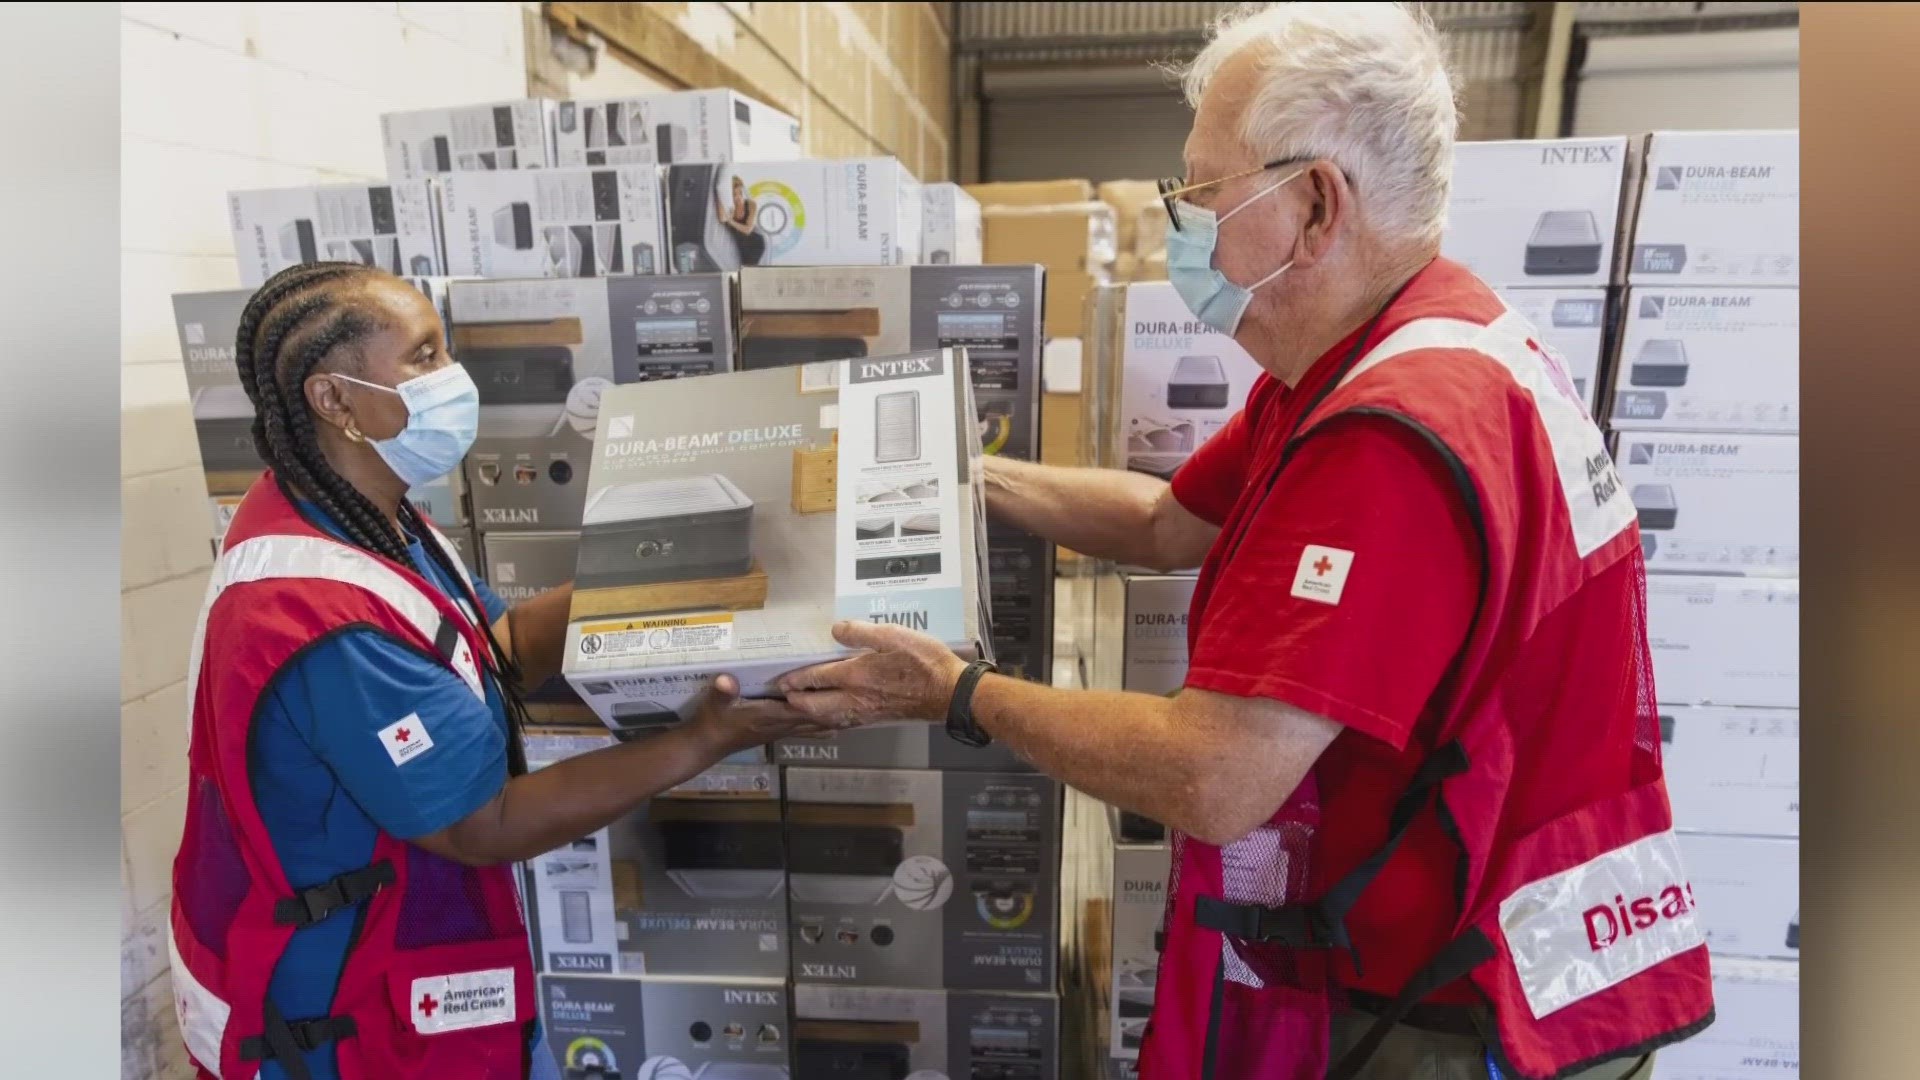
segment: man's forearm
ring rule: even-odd
[[[981,681],[974,692],[973,711],[982,728],[1045,773],[1094,797],[1191,834],[1205,836],[1212,832],[1210,785],[1232,782],[1230,764],[1208,748],[1211,741],[1186,728],[1172,699],[1137,693],[1057,689],[1010,678],[991,676]]]
[[[1168,485],[1163,481],[1141,474],[1111,469],[1073,468],[995,459],[987,474],[986,497],[990,516],[1090,557],[1154,566],[1158,556],[1154,523],[1155,504]]]

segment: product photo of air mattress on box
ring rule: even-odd
[[[985,530],[972,392],[964,350],[941,350],[611,387],[603,391],[591,458],[564,669],[570,683],[606,726],[630,735],[677,723],[685,706],[715,674],[734,674],[748,697],[763,694],[780,673],[845,654],[830,632],[839,618],[894,623],[928,633],[970,657],[987,650]]]

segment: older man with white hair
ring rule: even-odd
[[[999,518],[1091,555],[1163,568],[1202,566],[1189,618],[1190,673],[1176,697],[1060,690],[1000,677],[901,627],[843,623],[835,633],[861,654],[786,677],[794,706],[824,717],[941,719],[962,742],[1003,741],[1047,774],[1174,829],[1174,859],[1155,1009],[1140,1059],[1144,1078],[1407,1076],[1640,1077],[1657,1047],[1694,1034],[1713,1018],[1706,949],[1670,825],[1644,622],[1644,572],[1635,512],[1562,364],[1483,282],[1439,255],[1457,114],[1440,44],[1430,24],[1405,5],[1295,3],[1244,11],[1222,23],[1187,75],[1196,115],[1185,149],[1186,179],[1166,182],[1169,278],[1200,322],[1233,336],[1265,369],[1241,411],[1172,478],[989,460],[988,508]]]

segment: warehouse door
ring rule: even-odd
[[[1768,29],[1668,34],[1641,34],[1590,38],[1577,83],[1571,135],[1578,136],[1628,135],[1657,130],[1791,129],[1799,127],[1798,29]]]
[[[1166,75],[1142,63],[1115,68],[1029,68],[983,71],[982,180],[1077,178],[1099,181],[1115,179],[1149,179],[1182,174],[1182,149],[1193,117],[1176,87]]]

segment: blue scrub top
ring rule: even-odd
[[[507,782],[507,714],[498,686],[488,677],[484,704],[448,667],[371,628],[349,628],[313,645],[278,672],[257,710],[248,751],[255,802],[289,881],[296,888],[308,887],[371,863],[379,831],[407,840],[440,831],[462,820],[493,798]],[[318,923],[295,932],[271,979],[268,996],[289,1021],[328,1016],[359,912],[340,910]],[[432,747],[396,763],[379,734],[402,719],[426,731]],[[465,607],[465,590],[428,555],[419,538],[409,537],[409,553],[416,569],[443,593]],[[304,1056],[315,1080],[339,1080],[333,1045],[328,1043]],[[474,585],[489,625],[499,619],[507,606],[477,578]],[[319,506],[302,501],[299,508],[310,521],[343,540],[346,535]],[[268,1061],[261,1070],[262,1080],[286,1080],[279,1063]],[[536,1054],[536,1077],[552,1067],[550,1054]]]

